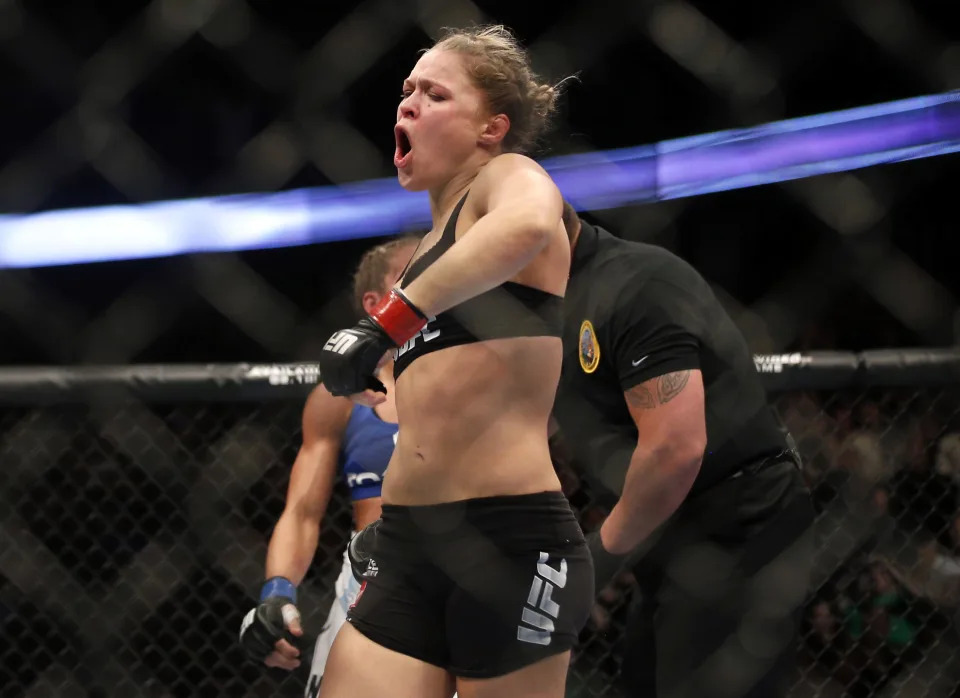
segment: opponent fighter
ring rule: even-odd
[[[627,695],[666,698],[777,698],[787,692],[796,649],[799,616],[812,568],[812,503],[799,469],[799,459],[767,401],[746,342],[703,278],[690,266],[663,248],[622,240],[586,222],[567,204],[564,213],[574,248],[565,312],[563,371],[554,415],[592,483],[614,494],[615,504],[599,530],[588,535],[599,592],[622,566],[630,564],[641,590],[628,623],[622,673]]]
[[[261,590],[260,604],[245,616],[240,635],[241,643],[253,658],[270,666],[292,670],[300,665],[300,641],[303,634],[296,605],[297,589],[315,556],[322,520],[325,514],[339,465],[349,489],[353,507],[355,531],[380,518],[382,478],[394,449],[398,429],[392,389],[376,407],[363,406],[330,394],[321,384],[308,397],[302,415],[302,443],[291,472],[284,510],[278,521],[267,549],[266,581]],[[353,280],[355,302],[363,314],[376,307],[396,281],[416,248],[417,238],[403,237],[370,249],[362,257]],[[330,648],[359,589],[344,551],[343,569],[335,583],[335,596],[325,623],[316,642],[305,698],[316,698]],[[387,360],[378,373],[392,387],[392,360]]]
[[[446,698],[456,689],[461,698],[516,696],[563,697],[569,655],[593,603],[593,573],[585,541],[550,461],[546,428],[561,368],[562,299],[569,270],[570,248],[561,220],[562,198],[551,178],[535,161],[521,154],[544,128],[557,96],[554,88],[539,82],[515,38],[501,26],[450,32],[422,56],[405,81],[397,113],[395,162],[400,183],[410,191],[428,191],[434,225],[397,287],[356,326],[333,334],[319,357],[323,380],[330,392],[376,405],[387,388],[372,375],[384,351],[397,349],[395,398],[401,431],[383,488],[383,517],[355,537],[349,549],[356,573],[363,578],[361,592],[331,650],[323,690],[323,698]]]

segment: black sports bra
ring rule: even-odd
[[[499,286],[465,301],[430,319],[425,327],[396,351],[394,374],[395,378],[418,357],[428,353],[453,346],[492,339],[515,337],[550,336],[561,337],[563,324],[562,311],[563,298],[539,289],[513,282],[505,282]],[[467,197],[466,193],[458,203],[450,217],[437,244],[408,266],[401,278],[400,287],[404,288],[439,258],[455,241],[456,222]]]

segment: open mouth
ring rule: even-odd
[[[395,129],[395,135],[396,147],[394,161],[395,166],[400,167],[406,165],[409,160],[409,156],[412,150],[412,145],[408,135],[402,127],[398,126]]]

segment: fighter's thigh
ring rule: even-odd
[[[450,698],[454,692],[454,678],[441,668],[381,646],[366,637],[349,623],[345,623],[336,637],[328,659],[322,685],[322,698],[382,698],[388,696],[399,698]]]
[[[341,573],[335,583],[335,595],[325,621],[315,643],[310,672],[305,689],[305,698],[318,698],[320,681],[324,673],[328,657],[334,641],[341,627],[346,621],[348,609],[355,602],[360,586],[354,577],[348,559],[344,553],[344,561]]]
[[[570,658],[570,650],[544,658],[535,663],[501,676],[492,678],[478,679],[458,677],[456,685],[458,698],[500,698],[504,696],[522,696],[526,698],[563,698]]]
[[[305,690],[305,698],[317,698],[321,679],[324,673],[333,643],[341,627],[346,621],[346,613],[342,604],[345,599],[335,598],[331,606],[329,613],[315,644],[310,673]],[[348,602],[353,603],[355,595]]]

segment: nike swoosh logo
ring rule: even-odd
[[[636,367],[637,366],[639,365],[649,357],[645,356],[640,359],[635,361],[632,361],[632,366]]]

